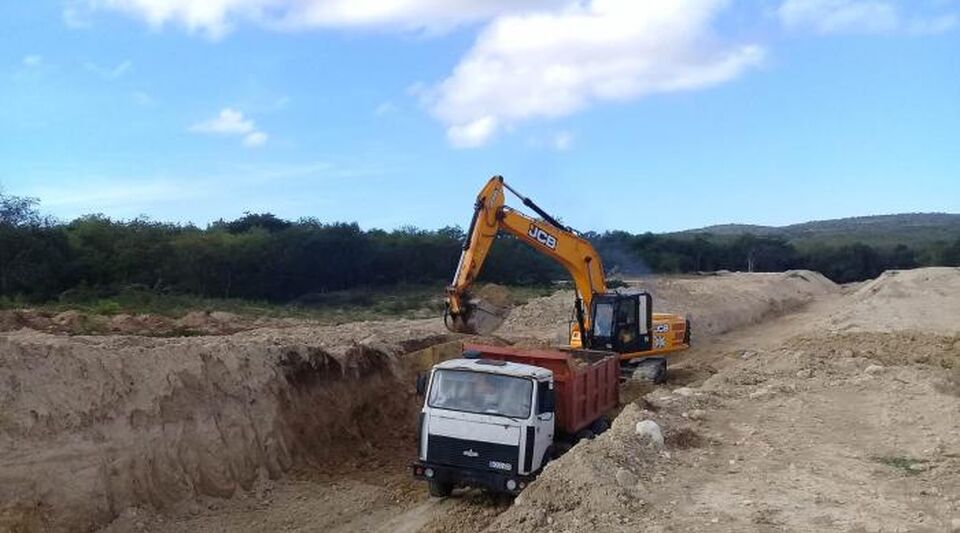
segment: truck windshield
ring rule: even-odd
[[[533,382],[529,379],[481,372],[450,370],[437,370],[434,375],[428,402],[430,407],[444,409],[525,419],[530,415]]]

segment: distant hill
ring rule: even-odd
[[[807,222],[780,227],[742,224],[724,224],[672,233],[671,236],[686,236],[709,235],[720,238],[731,238],[744,234],[752,234],[760,236],[780,236],[797,245],[821,243],[828,244],[839,244],[857,242],[880,246],[926,243],[941,241],[952,242],[960,238],[960,214],[934,213],[910,213],[902,214],[867,216]]]

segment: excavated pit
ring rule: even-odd
[[[506,339],[465,337],[448,333],[440,319],[367,322],[329,326],[303,325],[264,328],[217,336],[161,338],[129,335],[67,336],[27,329],[0,333],[0,520],[0,530],[41,531],[90,531],[137,507],[176,515],[184,503],[208,498],[233,500],[297,473],[334,473],[347,480],[373,465],[371,480],[383,472],[400,472],[414,452],[417,400],[414,389],[414,375],[437,361],[457,355],[463,339],[490,343],[551,341],[569,313],[570,296],[562,292],[515,308],[499,333]],[[798,273],[645,280],[641,286],[655,293],[657,309],[692,313],[697,335],[716,333],[799,307],[838,289],[816,274]],[[486,524],[495,512],[463,505],[453,514],[467,519],[480,511]],[[262,530],[258,524],[237,530]],[[122,521],[115,530],[129,530]]]
[[[145,506],[162,511],[185,500],[200,497],[230,498],[302,466],[330,471],[384,448],[407,457],[413,448],[417,403],[413,383],[417,371],[440,359],[460,353],[458,336],[435,332],[435,324],[373,324],[355,331],[364,335],[325,336],[322,328],[291,329],[278,333],[248,332],[226,337],[159,339],[136,337],[63,337],[27,330],[0,335],[0,421],[0,530],[41,531],[85,531],[107,524],[128,507]]]

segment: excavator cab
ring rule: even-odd
[[[592,320],[588,334],[589,341],[588,347],[592,349],[613,351],[619,353],[630,353],[650,350],[652,346],[652,297],[647,293],[625,294],[610,293],[594,295],[591,312]]]

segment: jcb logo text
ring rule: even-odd
[[[532,223],[528,231],[528,236],[534,239],[543,245],[551,249],[556,249],[557,243],[557,238],[551,235],[544,230]]]

